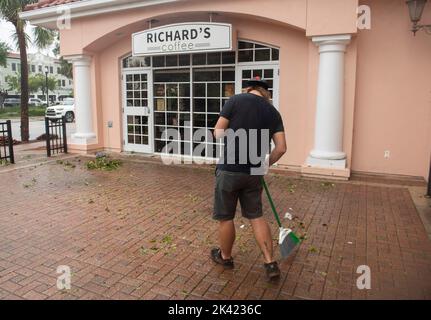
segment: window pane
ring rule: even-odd
[[[219,113],[220,111],[220,99],[208,99],[207,102],[208,106],[207,104],[208,111],[206,112],[210,112]]]
[[[230,97],[234,95],[235,93],[235,87],[234,83],[226,83],[228,84],[223,84],[223,89],[222,91],[223,97]]]
[[[193,57],[193,65],[206,65],[206,54],[194,54]]]
[[[268,79],[273,78],[273,69],[265,69],[264,72],[264,79]]]
[[[165,129],[165,127],[163,126],[156,126],[154,127],[155,137],[156,139],[160,139],[162,138],[162,134]]]
[[[177,111],[178,109],[178,99],[174,98],[168,98],[167,101],[167,110],[170,111]]]
[[[168,97],[177,97],[178,95],[178,85],[176,84],[167,84],[166,87],[166,92]]]
[[[158,70],[154,72],[154,82],[185,82],[189,82],[190,80],[190,74],[188,69],[175,69],[173,70]]]
[[[231,52],[223,52],[222,55],[222,63],[225,64],[234,64],[235,62],[235,52],[233,51]]]
[[[205,99],[194,99],[194,112],[205,112]]]
[[[241,62],[249,62],[253,61],[253,51],[251,50],[246,50],[244,51],[239,51],[238,54],[238,61]]]
[[[264,49],[260,50],[256,50],[255,55],[255,61],[270,61],[270,49]]]
[[[167,56],[166,57],[166,65],[167,67],[172,66],[177,66],[178,64],[178,56],[176,55],[169,55]]]
[[[179,84],[179,96],[182,97],[189,97],[190,95],[190,85],[188,84]]]
[[[185,54],[183,55],[179,55],[179,66],[189,66],[190,64],[190,56],[189,54]]]
[[[221,62],[221,53],[217,52],[218,53],[208,53],[207,60],[207,64],[220,64]]]
[[[206,122],[205,115],[206,114],[198,114],[194,113],[193,118],[194,123],[194,127],[205,127]]]
[[[190,99],[179,99],[179,111],[190,111]]]
[[[274,61],[278,61],[279,59],[279,50],[277,49],[272,49],[272,60]]]
[[[238,48],[240,49],[244,49],[253,48],[253,43],[246,42],[244,41],[240,41],[238,44]]]
[[[170,126],[178,126],[178,113],[167,113],[167,125]]]
[[[206,96],[205,85],[204,83],[195,83],[193,87],[194,89],[193,95],[196,97],[204,97]]]
[[[199,69],[195,70],[194,75],[194,81],[220,81],[220,72],[219,68],[215,69]]]
[[[222,72],[222,81],[235,81],[235,71],[233,70],[228,69],[224,68]]]
[[[243,70],[242,73],[242,78],[245,79],[251,79],[251,70]]]
[[[218,83],[208,83],[207,86],[207,97],[220,97],[220,84]]]
[[[154,56],[153,59],[153,67],[164,67],[165,65],[165,57],[163,56]]]
[[[154,95],[157,97],[164,97],[165,95],[165,85],[163,84],[155,84],[154,89]]]
[[[165,117],[165,113],[155,112],[155,124],[158,125],[164,125],[166,124]]]
[[[263,74],[262,70],[256,70],[258,69],[254,70],[253,69],[253,73],[252,77],[254,78],[255,77],[261,77],[262,79]]]
[[[155,99],[155,105],[156,111],[165,111],[166,109],[165,103],[165,99],[163,98],[158,98],[160,99]]]

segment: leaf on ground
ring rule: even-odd
[[[310,246],[308,251],[311,253],[316,253],[318,251],[315,247],[311,246]]]

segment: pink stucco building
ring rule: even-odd
[[[211,128],[223,104],[230,95],[241,91],[242,80],[258,75],[272,83],[274,105],[281,111],[287,132],[288,152],[279,162],[280,167],[301,172],[305,175],[325,175],[346,179],[354,172],[412,176],[428,178],[431,150],[431,36],[421,30],[413,37],[408,8],[404,0],[148,0],[113,0],[54,1],[46,0],[27,8],[22,17],[33,24],[60,29],[62,55],[73,63],[76,107],[76,132],[68,149],[83,152],[105,149],[118,152],[129,151],[159,154],[166,144],[161,134],[165,128],[179,128],[178,146],[182,155],[190,155],[195,143],[187,133],[198,128]],[[207,149],[200,155],[208,159],[216,156],[217,143],[207,143]],[[421,23],[431,23],[431,3],[426,4]]]

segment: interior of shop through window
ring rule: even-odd
[[[167,152],[211,158],[216,158],[220,156],[222,141],[217,141],[213,138],[212,133],[222,108],[228,99],[235,94],[236,78],[236,71],[241,75],[240,85],[247,79],[256,76],[266,78],[270,84],[272,93],[273,68],[261,68],[253,64],[263,61],[278,61],[278,50],[260,45],[241,41],[238,46],[238,54],[234,51],[158,56],[137,58],[129,57],[123,59],[123,70],[145,68],[152,67],[152,84],[148,83],[153,90],[153,119],[154,133],[152,140],[154,153]],[[238,63],[251,63],[252,67],[244,70],[238,67]],[[137,141],[129,138],[125,141]],[[134,103],[127,101],[127,105]],[[164,137],[163,132],[169,135]],[[169,142],[169,148],[165,148]],[[128,135],[132,135],[129,130]]]

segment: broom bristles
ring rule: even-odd
[[[300,243],[300,241],[298,237],[290,230],[284,229],[285,230],[281,230],[280,235],[284,234],[283,235],[283,236],[284,237],[280,236],[280,241],[279,241],[281,257],[284,259],[288,258],[295,250]]]

